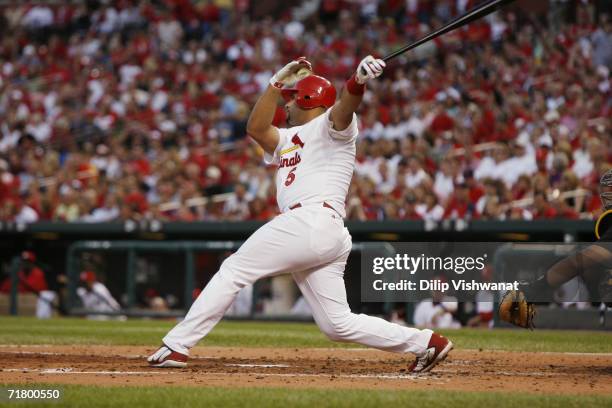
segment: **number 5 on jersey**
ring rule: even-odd
[[[294,167],[294,168],[290,170],[284,183],[286,185],[284,186],[289,186],[292,184],[296,177],[294,172],[297,170],[297,167]]]

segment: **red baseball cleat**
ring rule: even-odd
[[[153,367],[166,368],[181,368],[186,367],[188,358],[188,356],[184,354],[174,351],[163,344],[157,351],[147,358],[149,365]]]
[[[422,356],[416,358],[416,360],[409,366],[409,372],[416,373],[422,373],[430,371],[434,366],[445,359],[453,347],[453,343],[443,336],[433,332],[426,351]]]

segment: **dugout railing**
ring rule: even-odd
[[[193,292],[196,288],[195,277],[195,252],[207,252],[236,251],[243,241],[177,241],[165,242],[110,240],[91,241],[76,241],[68,248],[66,259],[68,281],[67,286],[68,294],[66,302],[66,311],[72,315],[89,315],[93,312],[80,308],[76,291],[79,280],[79,274],[81,270],[79,254],[83,252],[122,252],[127,255],[124,267],[125,291],[125,297],[124,308],[118,312],[105,312],[99,314],[114,315],[121,315],[137,317],[167,317],[182,316],[191,305]],[[136,298],[135,293],[136,260],[138,256],[151,252],[156,253],[180,253],[184,258],[184,272],[183,276],[184,288],[182,309],[162,313],[149,311],[134,307]],[[254,306],[258,298],[258,282],[254,286],[253,303],[249,314],[240,318],[287,320],[301,320],[299,316],[289,316],[277,315],[270,317],[256,313]],[[392,248],[383,242],[373,242],[369,243],[353,243],[352,252],[358,253],[366,248],[390,254]]]

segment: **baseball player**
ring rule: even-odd
[[[596,222],[595,231],[597,242],[556,263],[534,282],[522,284],[520,290],[507,292],[503,297],[499,307],[499,313],[500,319],[524,328],[533,328],[535,312],[533,300],[539,298],[552,298],[552,292],[568,281],[577,276],[581,276],[592,291],[599,291],[602,300],[608,307],[612,307],[612,168],[601,177],[600,184],[601,191],[600,196],[603,208],[603,212]]]
[[[303,57],[289,63],[272,77],[269,85],[252,110],[247,126],[247,132],[264,150],[266,163],[276,165],[277,202],[282,213],[257,230],[233,255],[226,259],[192,306],[184,320],[175,326],[163,339],[163,345],[147,359],[150,365],[157,367],[185,367],[190,349],[212,330],[243,286],[253,284],[257,279],[290,272],[310,307],[316,324],[331,340],[352,342],[383,350],[417,355],[409,370],[416,373],[428,371],[445,358],[454,345],[448,339],[427,329],[421,330],[401,326],[376,317],[352,313],[348,304],[343,278],[344,269],[352,246],[351,236],[343,224],[345,199],[353,173],[358,132],[356,111],[363,97],[366,82],[381,75],[385,66],[384,61],[368,56],[361,61],[355,74],[348,80],[338,102],[334,87],[327,79],[314,75],[306,76],[290,88],[286,88],[304,68],[311,72],[310,63]],[[288,128],[281,129],[271,126],[279,96],[285,97]]]
[[[85,309],[94,312],[113,312],[120,311],[121,307],[104,284],[98,280],[96,274],[92,271],[86,270],[80,273],[80,280],[84,286],[77,289],[77,293],[81,300]]]

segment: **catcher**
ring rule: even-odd
[[[610,169],[600,178],[600,196],[603,208],[603,212],[596,222],[595,231],[597,242],[556,263],[534,282],[521,284],[521,289],[507,292],[502,298],[499,308],[499,316],[502,320],[524,328],[534,328],[534,320],[535,314],[534,299],[538,298],[551,297],[553,292],[566,282],[577,276],[581,276],[591,290],[599,290],[602,300],[608,307],[612,307],[612,255],[610,251],[612,239],[612,169]]]

